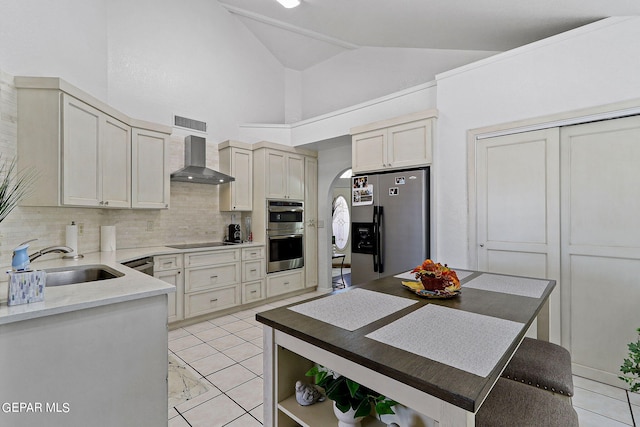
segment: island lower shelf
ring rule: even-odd
[[[312,405],[306,406],[301,406],[296,399],[294,394],[283,400],[278,403],[278,410],[303,427],[314,427],[337,426],[339,422],[333,412],[333,401],[328,399],[322,402],[318,402]],[[361,425],[364,427],[385,427],[386,424],[371,416],[364,418]],[[279,427],[283,423],[278,423]]]

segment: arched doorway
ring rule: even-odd
[[[331,190],[332,197],[331,210],[331,222],[332,272],[332,288],[343,288],[350,285],[351,243],[351,169],[349,168],[337,175],[333,182]]]

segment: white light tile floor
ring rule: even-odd
[[[174,407],[168,408],[169,427],[258,427],[263,425],[263,392],[262,331],[261,324],[255,321],[255,313],[314,297],[322,293],[313,292],[257,307],[182,328],[170,331],[168,347],[170,353],[189,369],[202,381],[211,386],[209,391]],[[622,389],[574,376],[575,395],[572,400],[581,427],[619,427],[640,425],[640,394],[629,393]]]

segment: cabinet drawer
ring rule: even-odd
[[[251,248],[246,248],[242,249],[242,260],[262,259],[265,258],[265,248],[263,247],[255,247]]]
[[[185,317],[191,317],[208,313],[239,305],[241,302],[241,288],[239,284],[218,289],[190,294],[185,294]]]
[[[240,282],[240,262],[236,263],[197,268],[193,268],[185,269],[185,292],[192,292],[202,290],[215,288],[228,285],[232,285]]]
[[[184,254],[184,259],[185,267],[204,266],[215,264],[222,264],[240,261],[240,249],[234,249],[230,250],[222,250],[202,252],[197,252]]]
[[[304,288],[303,287],[303,270],[300,269],[295,272],[276,276],[267,276],[267,297],[271,297]]]
[[[178,268],[182,268],[183,263],[182,262],[183,258],[183,254],[172,254],[170,255],[163,255],[154,257],[154,272],[164,271]]]
[[[247,283],[243,283],[242,288],[242,302],[247,303],[264,299],[266,297],[265,292],[265,281],[263,280]]]
[[[264,259],[261,259],[253,261],[242,261],[242,281],[247,282],[262,279],[266,273],[265,263]]]

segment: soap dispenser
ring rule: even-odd
[[[29,243],[24,243],[13,249],[12,266],[13,271],[24,271],[29,269],[30,265],[29,254],[28,256],[27,250],[29,247]]]

